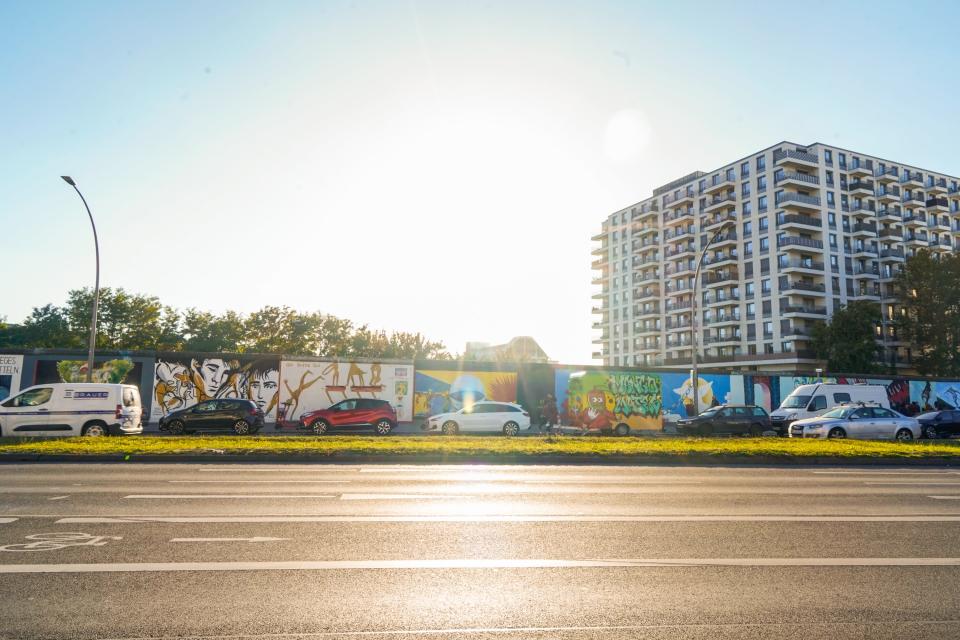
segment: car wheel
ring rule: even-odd
[[[844,429],[840,427],[833,427],[828,433],[828,439],[846,439],[847,435]]]
[[[906,428],[901,428],[896,432],[895,439],[901,442],[908,442],[913,440],[914,438],[913,434],[911,430]]]
[[[629,435],[630,431],[630,427],[626,424],[621,423],[617,425],[614,431],[615,435],[621,437]]]
[[[504,436],[512,437],[517,435],[519,431],[519,425],[512,421],[505,423],[502,431],[503,431]]]
[[[442,425],[441,429],[443,434],[448,435],[454,435],[458,433],[458,425],[453,421],[447,421]]]
[[[757,424],[753,424],[755,425],[751,425],[749,432],[751,437],[762,437],[764,431],[761,425]]]
[[[233,426],[233,430],[236,435],[248,435],[250,432],[250,425],[244,420],[237,420]]]
[[[85,426],[82,431],[82,436],[99,437],[107,436],[108,432],[105,425],[101,423],[93,423]]]
[[[928,439],[938,439],[939,435],[936,429],[933,425],[929,425],[923,428],[923,433],[924,437]]]
[[[324,435],[327,431],[329,426],[325,420],[318,420],[312,424],[312,429],[314,434],[320,436]]]
[[[167,430],[170,434],[175,435],[182,435],[185,431],[183,422],[179,420],[175,420],[168,424]]]
[[[375,430],[378,435],[387,435],[393,430],[394,426],[391,421],[386,419],[378,420],[375,426]]]

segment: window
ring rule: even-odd
[[[766,165],[765,160],[765,156],[760,156],[756,158],[756,166],[758,172],[765,171]]]
[[[769,278],[764,278],[761,282],[761,290],[764,295],[771,293],[771,282]]]
[[[726,170],[726,179],[731,182],[735,180],[736,178],[735,169],[731,167]]]
[[[833,271],[839,270],[838,269],[838,257],[835,255],[831,255],[830,258],[830,263]]]
[[[769,237],[761,237],[759,243],[761,253],[769,250]]]
[[[356,399],[349,399],[341,402],[330,408],[339,411],[343,411],[354,410],[356,407]]]
[[[816,411],[825,410],[827,407],[826,397],[822,395],[816,395],[812,400],[807,410]]]
[[[765,175],[760,175],[757,179],[757,186],[758,192],[766,191],[767,186],[767,180]]]
[[[196,405],[193,411],[197,413],[202,413],[213,412],[217,410],[217,401],[208,401],[206,402],[202,402]]]
[[[833,171],[826,171],[826,183],[829,187],[834,185],[834,175]]]
[[[138,394],[136,389],[128,387],[124,387],[122,391],[122,398],[123,406],[127,407],[136,406],[138,403]]]
[[[759,196],[758,202],[758,206],[759,212],[763,212],[767,211],[768,207],[768,203],[767,196]]]
[[[41,388],[26,391],[4,402],[2,406],[7,407],[17,407],[36,406],[43,405],[51,399],[53,388]]]
[[[746,305],[746,313],[748,317],[754,317],[755,315],[755,303],[751,302]]]
[[[833,398],[834,404],[840,404],[850,402],[851,398],[849,393],[834,393]]]
[[[828,206],[835,206],[835,193],[832,191],[827,191],[827,202]]]
[[[752,255],[753,251],[753,242],[751,241],[746,241],[744,244],[744,251],[746,256],[748,256]]]
[[[752,203],[749,201],[747,201],[743,203],[743,215],[744,217],[749,216],[752,214]]]
[[[752,222],[748,221],[743,223],[742,228],[742,234],[744,237],[752,235]]]
[[[829,235],[829,244],[831,248],[836,249],[838,245],[837,244],[837,235],[832,233],[830,234]]]
[[[844,153],[839,153],[838,156],[838,163],[841,169],[846,169],[846,157]]]
[[[750,196],[750,182],[742,182],[741,189],[742,197],[745,198]]]
[[[832,159],[832,151],[828,149],[824,149],[824,158],[826,163],[828,164],[832,164],[833,160]]]
[[[743,162],[740,169],[741,173],[741,177],[748,177],[750,172],[750,167],[749,162]]]
[[[753,282],[746,282],[745,285],[745,292],[746,296],[751,297],[755,294],[755,286]]]
[[[879,418],[893,418],[897,417],[892,411],[882,407],[874,407],[873,410],[874,417]]]
[[[758,227],[760,231],[764,231],[768,229],[769,227],[769,222],[768,218],[764,217],[763,217],[758,220],[760,221],[759,222]]]
[[[834,212],[828,212],[828,223],[830,227],[835,228],[836,226],[836,216]]]
[[[758,417],[767,417],[767,413],[766,412],[763,408],[759,407],[753,407],[752,410],[752,415]]]

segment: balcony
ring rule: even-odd
[[[871,203],[861,202],[860,203],[856,203],[851,207],[850,212],[853,217],[860,217],[871,218],[876,216],[876,212]]]
[[[873,301],[879,302],[881,298],[880,293],[877,291],[865,289],[855,293],[853,297],[858,300],[862,300]]]
[[[910,171],[905,169],[900,177],[900,184],[907,188],[916,188],[920,189],[924,187],[922,178],[919,173]]]
[[[903,241],[905,245],[917,248],[923,248],[928,246],[928,237],[926,232],[913,233],[909,232],[904,236]]]
[[[775,176],[775,184],[778,186],[794,186],[803,189],[813,186],[819,186],[820,182],[818,175],[805,173],[783,171],[785,172],[778,172]]]
[[[718,292],[713,298],[709,298],[704,302],[704,306],[713,308],[712,307],[732,305],[738,303],[741,299],[739,294],[735,294]]]
[[[653,282],[660,282],[660,276],[654,271],[650,271],[634,277],[634,283]]]
[[[901,231],[893,227],[886,227],[879,230],[879,236],[880,240],[892,241],[897,242],[902,241],[903,235]]]
[[[642,221],[648,219],[657,219],[659,212],[659,208],[656,203],[652,203],[652,205],[644,205],[639,212],[635,212],[633,216],[634,220]]]
[[[898,186],[885,187],[881,185],[881,186],[875,193],[876,197],[883,203],[896,203],[900,201],[902,194]]]
[[[857,195],[870,197],[874,195],[875,187],[875,183],[870,180],[855,180],[848,185],[848,192],[852,195]]]
[[[819,230],[823,227],[821,219],[807,215],[797,214],[790,214],[780,213],[777,217],[777,224],[778,228],[787,229]]]
[[[782,316],[801,317],[825,317],[828,310],[824,307],[797,305],[792,305],[789,304],[780,306],[780,312]]]
[[[778,237],[777,242],[778,247],[791,247],[817,249],[822,250],[823,248],[823,242],[820,240],[796,236],[781,236],[783,237]]]
[[[608,270],[610,262],[604,258],[602,259],[596,260],[591,263],[591,270]]]
[[[736,196],[732,193],[722,195],[713,197],[707,203],[703,210],[704,213],[706,213],[726,207],[734,207],[736,204]]]
[[[948,238],[944,237],[944,239],[936,239],[932,238],[929,240],[928,249],[933,252],[940,253],[946,253],[952,251],[952,244],[950,243]]]
[[[854,279],[867,279],[874,280],[879,278],[880,272],[878,267],[858,267],[860,266],[854,268]]]
[[[741,320],[741,316],[738,314],[721,314],[705,322],[706,325],[711,326],[725,326],[739,324]]]
[[[741,341],[741,335],[730,335],[728,336],[709,336],[703,339],[704,346],[710,346],[739,345]]]
[[[690,208],[672,211],[672,213],[665,213],[663,219],[663,223],[666,228],[682,222],[693,222],[695,217],[694,210]]]
[[[819,166],[819,157],[815,154],[803,151],[795,150],[778,150],[773,153],[774,164],[778,166],[794,166],[811,168],[815,168]]]
[[[941,178],[932,181],[926,185],[926,191],[932,195],[946,195],[948,192],[948,186],[946,180]]]
[[[601,255],[606,255],[608,251],[608,245],[605,243],[598,247],[594,247],[591,251],[591,254],[596,256]]]
[[[877,216],[880,221],[895,222],[899,222],[902,218],[901,212],[896,210],[892,207],[883,207],[877,212]]]
[[[854,237],[860,236],[869,237],[875,236],[877,232],[877,225],[874,223],[865,223],[857,222],[852,226],[851,233]]]
[[[716,254],[712,257],[704,258],[703,263],[704,267],[708,266],[716,268],[725,265],[734,265],[738,263],[739,259],[737,252],[733,251],[729,252]]]
[[[925,227],[927,223],[927,216],[923,213],[912,213],[908,212],[903,215],[903,225],[908,228],[912,228]]]
[[[649,288],[641,290],[640,289],[634,290],[634,301],[640,301],[647,300],[660,297],[660,293],[658,289]]]
[[[782,260],[778,262],[779,271],[785,273],[795,272],[804,273],[810,273],[820,275],[824,270],[824,263],[811,260],[812,259],[803,259],[801,260]]]
[[[694,235],[694,230],[690,227],[680,227],[671,232],[671,231],[665,232],[663,238],[665,242],[670,242],[682,239],[691,239]]]
[[[709,288],[717,286],[721,286],[733,283],[738,283],[740,279],[740,274],[733,272],[728,273],[713,273],[703,274],[701,277],[701,283],[704,288]]]
[[[801,281],[789,281],[785,287],[781,289],[781,293],[788,295],[792,294],[797,295],[826,295],[825,284],[810,282],[799,280]]]
[[[674,197],[670,195],[664,197],[663,204],[664,210],[672,208],[680,207],[684,205],[692,205],[695,198],[695,194],[693,189],[689,189]]]
[[[865,245],[857,244],[852,250],[852,255],[855,257],[859,257],[872,258],[878,256],[878,252],[875,248]]]
[[[928,212],[934,212],[949,213],[949,204],[947,198],[929,198],[924,203]]]
[[[665,253],[666,258],[670,259],[674,259],[682,257],[692,257],[695,252],[694,248],[691,246],[676,246],[667,250]]]
[[[670,314],[680,313],[688,311],[692,308],[692,303],[689,301],[674,301],[666,304],[666,312]]]
[[[789,192],[778,193],[776,200],[776,205],[785,208],[792,208],[806,210],[819,210],[822,202],[818,196],[812,196],[799,193]]]
[[[874,168],[873,161],[869,159],[864,160],[854,160],[847,166],[847,172],[852,176],[872,176],[874,172]]]
[[[887,249],[881,250],[880,255],[880,260],[899,261],[904,261],[904,254],[903,250],[898,248],[899,249]]]
[[[671,278],[686,275],[691,275],[695,272],[695,268],[689,264],[686,263],[678,265],[665,267],[664,274],[667,278]]]
[[[948,216],[944,215],[936,216],[931,214],[928,218],[928,228],[940,231],[944,231],[951,232],[950,220]]]
[[[711,180],[705,187],[702,193],[707,194],[711,194],[726,189],[732,189],[735,185],[735,180],[730,179],[725,175],[720,175]]]
[[[926,203],[925,199],[918,191],[913,193],[904,193],[901,198],[901,202],[904,207],[915,208],[924,207]]]
[[[658,225],[645,224],[641,224],[635,221],[633,230],[634,234],[640,237],[643,237],[658,233],[660,229]]]
[[[604,356],[603,352],[596,351],[592,353],[592,359],[597,360],[601,360]]]
[[[650,307],[643,307],[635,311],[635,316],[638,318],[645,318],[652,317],[660,315],[660,311],[658,306],[654,306]]]

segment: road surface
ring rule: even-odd
[[[157,638],[162,637],[307,639],[518,638],[957,638],[960,629],[960,470],[932,468],[566,467],[449,466],[38,464],[0,466],[0,638]]]

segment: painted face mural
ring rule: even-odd
[[[229,370],[225,360],[218,358],[211,358],[199,360],[195,359],[191,361],[191,367],[194,377],[193,383],[199,391],[202,400],[219,397],[220,392],[228,378]]]
[[[255,370],[251,371],[248,379],[248,398],[256,403],[259,408],[266,413],[270,413],[274,408],[278,401],[279,379],[279,372],[276,368],[267,370]]]

